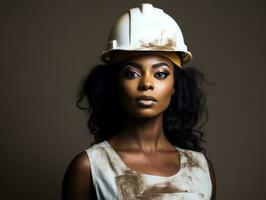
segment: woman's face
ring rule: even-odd
[[[164,57],[156,55],[143,55],[139,56],[136,56],[128,59],[121,64],[121,69],[119,73],[119,95],[123,109],[129,114],[135,117],[140,118],[147,118],[156,116],[160,114],[169,106],[172,94],[174,93],[174,67],[175,67],[171,61]],[[148,96],[154,100],[149,100],[141,99],[141,96]]]

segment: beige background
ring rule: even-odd
[[[0,44],[0,89],[1,93],[0,104],[0,126],[1,130],[0,149],[1,162],[0,167],[0,199],[59,199],[63,174],[71,159],[90,144],[90,138],[87,131],[85,114],[75,107],[75,99],[80,80],[95,64],[100,63],[99,57],[101,52],[105,47],[107,36],[113,22],[129,8],[137,6],[141,1],[119,0],[76,1],[64,0],[30,0],[21,1],[0,0],[1,27]],[[217,200],[237,200],[263,199],[266,177],[265,134],[266,100],[265,89],[266,77],[265,54],[265,1],[229,0],[220,1],[208,0],[196,1],[162,0],[153,2],[155,6],[162,8],[179,22],[189,49],[195,55],[191,65],[195,65],[205,73],[208,80],[216,83],[216,87],[209,90],[208,102],[210,117],[206,127],[208,144],[205,145],[214,164],[217,180]]]

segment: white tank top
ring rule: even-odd
[[[211,200],[212,185],[207,161],[203,153],[184,149],[177,147],[176,148],[180,156],[180,169],[176,174],[167,177],[154,175],[145,174],[135,171],[127,166],[116,152],[107,141],[95,144],[86,150],[88,156],[90,161],[91,171],[93,183],[97,196],[98,200],[176,200]]]

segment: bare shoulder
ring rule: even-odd
[[[84,174],[84,172],[86,173],[90,173],[90,163],[87,153],[84,151],[80,153],[73,158],[68,167],[68,168],[70,171],[71,172],[80,173]]]
[[[62,186],[62,200],[73,199],[83,200],[88,199],[92,199],[93,189],[93,187],[91,175],[91,168],[89,158],[86,152],[84,151],[75,156],[70,163],[65,173]]]
[[[212,193],[212,198],[210,199],[215,200],[216,198],[216,179],[215,174],[214,167],[210,159],[206,157],[210,173],[212,184],[213,188]]]

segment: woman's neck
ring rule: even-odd
[[[127,116],[125,119],[123,127],[120,133],[114,138],[116,138],[120,148],[123,149],[124,146],[127,149],[136,149],[141,150],[144,152],[154,152],[158,150],[159,149],[164,149],[169,148],[169,143],[164,134],[163,125],[163,114],[161,114],[157,116],[152,118],[135,118],[131,116]]]

